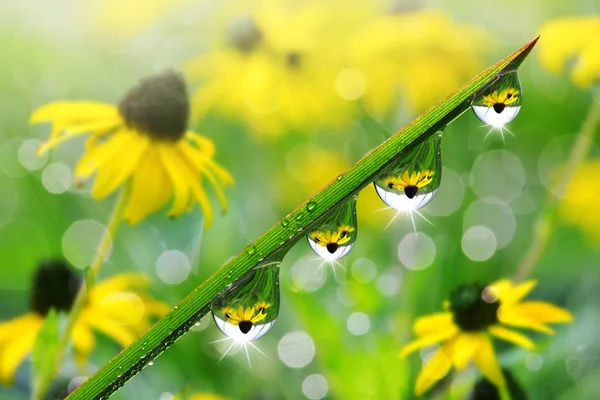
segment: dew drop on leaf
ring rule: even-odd
[[[501,127],[513,120],[520,111],[522,103],[522,88],[516,71],[510,71],[496,78],[495,82],[477,94],[472,104],[472,108],[477,117],[486,124],[496,127]]]
[[[306,206],[306,209],[310,212],[314,211],[317,205],[317,203],[313,201],[309,201]]]
[[[307,235],[308,243],[315,253],[325,260],[337,260],[347,255],[354,246],[357,236],[356,197],[356,195],[342,205],[338,206],[329,213],[323,222],[316,228],[311,230]]]
[[[241,278],[228,290],[215,299],[211,307],[213,318],[218,328],[227,336],[235,340],[246,341],[258,339],[267,333],[273,326],[278,316],[280,300],[279,283],[279,276],[280,262],[267,262],[254,268]]]
[[[288,220],[284,218],[283,220],[282,218],[281,224],[283,227],[287,227],[289,225],[289,221]]]
[[[256,251],[256,248],[253,246],[249,247],[246,251],[246,253],[250,256],[254,255]]]
[[[388,206],[398,211],[410,211],[419,209],[429,203],[435,195],[440,185],[442,168],[441,157],[441,132],[438,132],[417,146],[392,165],[388,167],[382,175],[373,182],[378,195]]]

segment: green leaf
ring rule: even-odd
[[[32,357],[34,393],[37,393],[37,389],[42,378],[53,370],[54,355],[58,349],[59,343],[59,317],[55,310],[51,309],[47,315],[41,328],[36,338],[33,349]]]
[[[443,128],[468,109],[476,93],[485,88],[502,72],[517,69],[536,43],[537,38],[473,78],[461,88],[438,105],[428,110],[379,146],[332,182],[297,208],[242,251],[197,288],[144,334],[101,369],[69,396],[71,400],[81,400],[106,398],[116,391],[185,333],[210,310],[210,304],[220,293],[264,259],[278,259],[319,220],[323,218],[333,207],[342,203],[368,185],[391,163],[396,161],[417,144]]]

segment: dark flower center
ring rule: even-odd
[[[332,254],[335,253],[338,248],[339,248],[339,244],[337,243],[329,243],[326,245],[326,249]]]
[[[41,263],[35,273],[33,283],[33,289],[31,293],[30,305],[32,310],[38,314],[44,316],[52,309],[59,311],[68,312],[71,308],[75,299],[82,280],[67,264],[64,260],[46,260]]]
[[[495,103],[493,106],[494,111],[499,114],[505,109],[506,105],[503,103]]]
[[[491,299],[490,302],[485,301],[483,293],[486,286],[479,283],[471,283],[462,285],[453,291],[450,296],[450,310],[452,311],[454,321],[462,331],[477,331],[482,330],[497,322],[497,312],[500,306],[499,300]]]
[[[289,66],[295,68],[299,67],[301,63],[301,57],[300,53],[295,51],[292,51],[287,53],[286,57],[286,61],[288,65]]]
[[[129,127],[147,135],[154,139],[174,141],[180,140],[184,136],[187,126],[190,110],[187,89],[182,75],[172,70],[168,70],[157,75],[143,79],[124,96],[119,105],[119,112]]]
[[[262,33],[252,18],[247,15],[236,20],[230,25],[228,33],[228,42],[235,48],[245,53],[249,53],[259,44],[263,37]]]
[[[247,334],[251,329],[253,325],[254,324],[250,321],[241,321],[238,326],[241,332],[245,334]]]
[[[406,196],[410,199],[414,198],[416,196],[418,191],[418,187],[416,186],[410,185],[412,186],[407,186],[404,188],[404,192]]]

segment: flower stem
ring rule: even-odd
[[[38,383],[34,384],[32,396],[33,400],[42,400],[50,386],[54,377],[61,366],[62,360],[72,335],[73,330],[76,322],[87,301],[87,295],[90,288],[94,285],[95,281],[108,252],[111,248],[113,239],[117,231],[131,191],[131,184],[129,180],[123,187],[115,203],[107,224],[107,230],[102,237],[97,249],[95,256],[87,270],[85,281],[81,286],[70,311],[65,325],[59,337],[59,343],[55,353],[49,356],[54,358],[52,366],[45,375],[41,376]]]
[[[514,280],[518,282],[527,278],[541,257],[547,246],[558,222],[558,207],[574,175],[577,168],[585,158],[588,153],[591,146],[596,129],[600,123],[600,100],[595,99],[581,127],[580,133],[578,134],[564,169],[557,180],[553,184],[549,192],[544,205],[534,225],[533,234],[533,238],[527,250],[521,260],[514,275]]]
[[[507,385],[505,384],[501,386],[499,386],[497,387],[500,395],[501,400],[512,400],[512,397]]]

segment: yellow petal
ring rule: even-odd
[[[31,313],[26,315],[23,319],[19,319],[19,323],[12,326],[16,328],[17,326],[21,329],[17,332],[14,332],[12,339],[3,346],[0,356],[0,382],[7,384],[12,383],[16,371],[23,360],[32,349],[38,332],[43,323],[43,318],[35,314]]]
[[[126,179],[130,177],[137,167],[149,144],[149,140],[146,136],[132,133],[132,140],[126,145],[122,147],[120,151],[115,154],[109,162],[105,163],[103,167],[99,169],[91,193],[93,198],[101,199],[110,194],[120,186]]]
[[[37,152],[38,156],[42,155],[59,144],[72,138],[86,134],[92,134],[96,137],[100,137],[111,129],[119,125],[120,121],[105,121],[89,123],[87,124],[73,125],[69,127],[62,127],[63,133],[59,135],[52,135],[48,141],[42,143]]]
[[[178,154],[172,150],[174,150],[170,144],[162,144],[158,147],[160,150],[160,157],[173,187],[173,204],[168,214],[172,217],[180,216],[186,209],[190,201],[190,190],[188,177],[184,167],[182,168],[181,163],[177,161]]]
[[[431,334],[420,338],[411,342],[402,349],[400,353],[400,357],[403,358],[415,351],[421,348],[436,344],[443,341],[451,338],[455,336],[458,332],[458,328],[454,326],[453,327],[440,331]]]
[[[573,316],[568,311],[549,303],[538,301],[528,301],[517,305],[518,308],[522,314],[533,320],[543,323],[569,323],[573,321]]]
[[[430,388],[439,380],[447,374],[451,366],[450,357],[448,356],[452,351],[452,341],[449,341],[429,359],[423,367],[417,379],[415,387],[415,394],[419,396],[426,392]]]
[[[501,304],[512,304],[517,303],[530,293],[532,289],[536,286],[537,282],[534,280],[529,280],[522,283],[516,285],[511,288],[505,295],[500,297]]]
[[[118,343],[123,347],[125,347],[134,341],[137,335],[134,335],[131,330],[124,326],[114,322],[114,321],[103,314],[100,309],[95,312],[90,312],[89,317],[84,319],[83,322],[116,341]]]
[[[499,338],[504,340],[509,341],[528,350],[535,348],[535,344],[530,339],[523,335],[515,331],[511,330],[499,325],[495,325],[488,328],[489,332],[493,335]]]
[[[459,370],[464,369],[472,358],[479,346],[485,334],[479,333],[475,333],[461,332],[456,338],[454,343],[452,355],[452,360],[455,367]]]
[[[104,120],[111,120],[119,118],[118,110],[114,105],[98,102],[84,101],[74,102],[58,101],[47,104],[36,109],[32,114],[30,118],[30,124],[59,120],[64,121],[70,124],[79,123],[94,122]]]
[[[500,366],[495,354],[493,346],[490,339],[487,335],[483,335],[477,350],[474,354],[474,362],[485,377],[497,386],[504,386],[504,377]]]
[[[453,317],[452,313],[448,312],[441,313],[436,313],[422,317],[418,318],[414,325],[414,331],[416,335],[420,336],[424,336],[437,331],[444,330],[448,329],[454,326]]]
[[[180,150],[186,157],[188,161],[194,168],[196,173],[200,176],[206,176],[206,177],[212,185],[216,192],[221,206],[223,209],[227,209],[227,200],[220,184],[213,173],[211,172],[210,167],[212,161],[207,159],[195,149],[188,144],[182,141],[179,146]]]
[[[151,145],[139,162],[139,164],[132,176],[132,188],[129,200],[124,213],[124,219],[131,224],[135,224],[143,220],[146,216],[160,210],[168,202],[172,195],[172,185],[155,146]]]
[[[103,167],[105,163],[110,162],[114,156],[136,140],[136,133],[125,129],[121,129],[111,135],[111,137],[103,143],[92,148],[82,156],[75,169],[75,176],[81,179],[89,177],[91,175],[98,169]]]
[[[95,339],[93,333],[87,325],[82,321],[86,318],[80,318],[75,324],[73,330],[72,336],[73,346],[76,351],[82,356],[78,361],[84,361],[89,355],[95,345]],[[85,309],[82,313],[88,312]]]
[[[189,140],[195,144],[197,149],[208,158],[212,158],[215,153],[215,147],[213,142],[209,139],[201,135],[194,132],[189,131],[185,133],[185,138]]]
[[[145,310],[145,306],[143,301],[139,295],[131,292],[110,293],[100,301],[99,310],[108,318],[109,318],[116,323],[126,325],[135,325],[139,323],[144,316]]]
[[[139,273],[125,273],[121,274],[118,274],[97,283],[90,292],[90,297],[93,303],[99,304],[100,301],[107,295],[111,293],[123,292],[147,288],[150,284],[150,280],[146,275]]]
[[[525,328],[534,330],[551,335],[555,333],[553,329],[540,322],[535,319],[523,314],[520,310],[520,304],[511,306],[501,305],[497,314],[499,319],[503,324],[511,326]]]
[[[600,74],[600,45],[597,40],[591,40],[587,45],[583,47],[576,62],[572,72],[572,78],[575,83],[583,87],[586,87],[596,82]],[[599,21],[597,32],[597,38],[600,33],[600,23]]]

